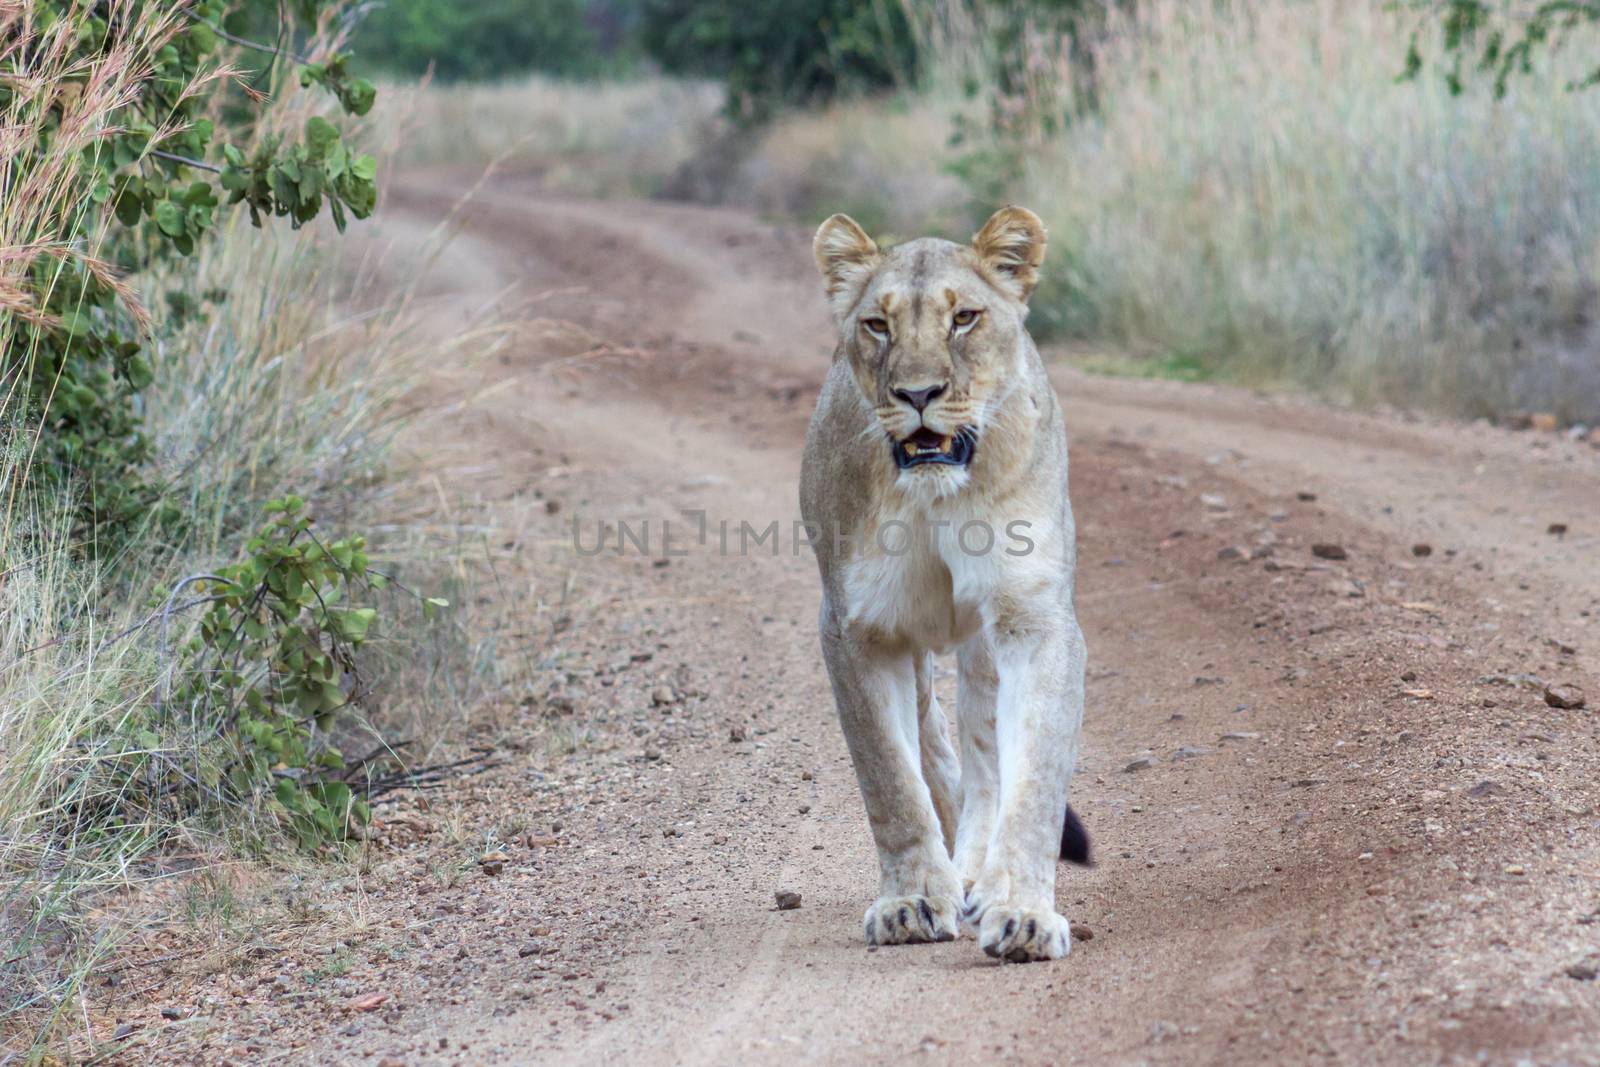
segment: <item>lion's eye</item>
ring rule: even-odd
[[[981,313],[979,310],[971,309],[963,309],[956,312],[952,320],[955,327],[963,329],[969,327],[975,323]]]
[[[885,319],[873,317],[861,320],[861,325],[870,333],[879,337],[885,337],[888,335],[889,327]]]

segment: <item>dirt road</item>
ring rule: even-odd
[[[830,330],[804,231],[686,205],[551,201],[527,178],[487,182],[431,285],[467,304],[499,291],[531,324],[490,366],[440,367],[441,396],[492,383],[416,442],[422,472],[496,544],[504,594],[527,602],[525,639],[498,655],[529,658],[534,699],[500,717],[505,766],[443,794],[384,804],[371,870],[318,893],[359,904],[364,926],[336,949],[341,968],[286,1011],[280,973],[304,974],[327,949],[288,942],[251,977],[220,978],[205,1025],[171,1039],[169,1054],[314,1062],[611,1064],[972,1063],[1600,1063],[1600,662],[1600,451],[1562,438],[1358,414],[1216,388],[1056,375],[1072,435],[1072,494],[1080,525],[1079,606],[1091,650],[1085,754],[1073,795],[1099,851],[1095,869],[1062,869],[1057,907],[1093,935],[1054,965],[996,965],[971,941],[869,951],[858,930],[877,868],[816,645],[816,569],[791,536],[803,428],[830,355]],[[441,215],[464,187],[455,174],[413,175],[389,199],[392,234]],[[1589,709],[1551,708],[1526,675],[1587,690]],[[759,532],[776,520],[779,536],[739,554],[740,522]],[[649,540],[616,554],[616,523]],[[506,854],[498,877],[475,861],[496,845]],[[385,265],[399,278],[414,268],[402,245]],[[775,890],[801,893],[799,910],[775,910]],[[1322,559],[1312,544],[1340,545],[1345,559]]]

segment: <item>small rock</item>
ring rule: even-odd
[[[798,813],[802,815],[808,814],[811,809],[811,805],[807,804],[801,804],[798,809]]]
[[[1416,671],[1407,669],[1400,676],[1400,680],[1403,682],[1414,682],[1417,678]]]
[[[179,1020],[183,1017],[180,1009],[170,1006],[164,1006],[159,1009],[160,1018],[174,1021]]]
[[[1344,546],[1334,543],[1314,543],[1311,547],[1312,555],[1318,558],[1330,560],[1344,560],[1348,558],[1348,554]]]
[[[1490,780],[1482,780],[1467,791],[1467,796],[1473,798],[1480,798],[1498,794],[1504,792],[1497,782]]]
[[[655,687],[651,693],[652,705],[658,707],[671,705],[677,702],[677,696],[671,688],[663,685]]]
[[[643,754],[644,758],[648,761],[656,761],[661,759],[661,752],[657,749],[653,747],[646,747]]]
[[[1233,741],[1251,741],[1259,739],[1261,735],[1257,732],[1241,731],[1232,731],[1221,735],[1220,740],[1224,742]]]
[[[736,724],[730,727],[729,734],[729,741],[735,743],[744,742],[747,736],[746,731],[743,725]]]
[[[1200,496],[1201,504],[1209,511],[1219,512],[1228,510],[1228,504],[1226,498],[1220,494],[1206,493]]]
[[[801,906],[801,893],[789,890],[780,890],[775,893],[776,910],[795,910]]]
[[[1552,637],[1547,639],[1548,645],[1559,654],[1565,656],[1571,656],[1576,655],[1577,649],[1575,645],[1561,639]]]
[[[1094,934],[1091,928],[1078,923],[1073,923],[1069,926],[1072,939],[1076,941],[1089,941],[1094,938]]]
[[[349,1010],[362,1013],[374,1011],[385,1003],[389,998],[389,994],[384,992],[374,992],[362,996],[351,1002],[349,1006]]]
[[[1526,874],[1526,870],[1523,864],[1509,864],[1504,867],[1504,873],[1508,875],[1517,876],[1521,876]]]
[[[497,876],[503,872],[505,865],[509,858],[503,851],[495,850],[480,857],[479,863],[480,867],[485,874],[491,876]]]
[[[1572,979],[1579,981],[1594,981],[1600,973],[1600,969],[1593,965],[1581,963],[1571,965],[1565,969],[1565,974]]]
[[[119,1041],[131,1036],[135,1032],[135,1028],[132,1024],[124,1023],[117,1026],[113,1032],[112,1039]]]
[[[1552,522],[1547,527],[1547,533],[1552,536],[1563,537],[1568,531],[1568,525],[1564,522]]]
[[[804,770],[801,775],[801,781],[810,781],[814,780],[814,773],[810,770]]]
[[[1217,560],[1225,562],[1235,562],[1244,560],[1248,558],[1248,553],[1243,549],[1237,546],[1227,546],[1217,552]]]
[[[1433,548],[1430,543],[1418,542],[1413,545],[1411,550],[1414,557],[1421,558],[1431,556],[1433,552]]]
[[[1156,765],[1155,759],[1151,756],[1144,756],[1133,760],[1123,767],[1124,772],[1130,773],[1148,769]]]
[[[1296,499],[1302,502],[1315,502],[1318,498],[1317,493],[1303,490],[1296,493]]]
[[[544,954],[544,945],[536,941],[528,941],[519,947],[518,954],[519,958],[526,958],[532,956]]]
[[[377,1067],[406,1067],[405,1061],[399,1057],[387,1056],[378,1061]]]
[[[1568,684],[1549,685],[1544,692],[1544,700],[1547,705],[1554,708],[1569,710],[1581,709],[1586,706],[1586,697],[1582,690],[1576,686]]]
[[[1185,745],[1178,748],[1174,753],[1172,759],[1176,761],[1194,758],[1209,754],[1210,750],[1200,746],[1195,746]]]
[[[1417,700],[1435,700],[1435,693],[1431,689],[1423,688],[1408,688],[1400,691],[1400,695],[1407,698]]]
[[[1541,412],[1530,414],[1529,419],[1529,428],[1537,432],[1551,433],[1556,431],[1559,427],[1559,421],[1554,413]]]

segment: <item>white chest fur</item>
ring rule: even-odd
[[[1054,585],[1060,573],[1060,532],[1055,523],[1024,519],[977,518],[960,509],[917,502],[886,518],[877,529],[865,531],[851,544],[844,567],[845,624],[935,652],[948,651],[993,622],[993,605],[1002,593],[1014,599],[1045,591],[1043,587]]]

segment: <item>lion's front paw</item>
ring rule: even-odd
[[[977,908],[969,901],[967,913],[976,927],[980,947],[991,957],[1019,963],[1058,959],[1067,955],[1071,949],[1071,935],[1068,920],[1051,909],[1015,907],[1004,904]]]
[[[955,899],[939,896],[882,896],[868,908],[864,917],[864,931],[868,945],[886,945],[953,941],[959,933],[959,910]]]

